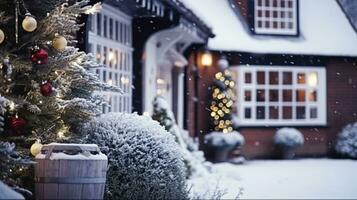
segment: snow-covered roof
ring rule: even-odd
[[[318,55],[341,56],[357,56],[357,34],[352,27],[338,3],[334,0],[299,0],[299,27],[300,33],[299,37],[259,36],[253,35],[245,27],[244,23],[236,13],[239,9],[233,10],[229,0],[181,0],[186,6],[192,10],[204,21],[212,28],[216,37],[209,41],[209,48],[214,50],[231,51],[238,51],[256,53],[274,53],[279,54],[283,53],[292,54]]]

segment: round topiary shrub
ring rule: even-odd
[[[304,143],[304,138],[301,132],[294,128],[280,128],[276,133],[274,137],[274,142],[276,145],[288,148],[295,148],[303,145]]]
[[[109,163],[109,168],[107,178],[107,199],[188,199],[188,194],[185,176],[186,174],[181,152],[173,136],[167,132],[156,122],[147,117],[140,116],[136,114],[110,113],[101,116],[84,127],[84,133],[88,135],[85,140],[86,143],[96,143],[108,157]]]
[[[294,128],[281,128],[276,132],[274,137],[273,139],[276,146],[277,153],[280,158],[287,159],[292,159],[295,155],[295,149],[300,146],[304,145],[304,137],[301,132]]]
[[[338,153],[344,156],[347,156],[352,158],[357,159],[357,123],[353,123],[355,124],[349,124],[343,128],[342,132],[339,133],[337,139],[336,145],[335,148]]]

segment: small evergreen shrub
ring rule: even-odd
[[[109,161],[109,169],[107,177],[107,199],[188,199],[188,194],[185,177],[185,168],[181,152],[173,136],[165,131],[163,127],[156,122],[147,117],[140,116],[136,114],[112,113],[103,115],[84,127],[84,133],[88,135],[85,140],[86,143],[96,143],[108,157]]]
[[[303,145],[304,143],[304,138],[301,132],[294,128],[280,128],[276,133],[274,137],[274,143],[279,146],[283,148],[295,148]]]
[[[350,157],[356,159],[357,157],[357,123],[353,123],[355,124],[349,124],[343,128],[342,132],[340,132],[337,138],[337,140],[335,148],[338,153],[342,155]]]

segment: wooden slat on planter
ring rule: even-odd
[[[94,150],[100,151],[96,145],[92,146],[88,145],[72,144],[75,147],[72,149],[70,144],[54,144],[56,143],[44,146],[41,152],[36,158],[37,163],[35,167],[36,183],[36,199],[102,199],[104,195],[106,173],[107,169],[107,157],[99,152],[95,155],[90,154],[87,150],[94,152]],[[72,153],[78,151],[77,155],[67,155],[60,151],[69,151]]]

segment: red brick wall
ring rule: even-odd
[[[338,132],[348,123],[357,122],[357,59],[329,58],[326,63],[327,75],[327,117],[328,125],[325,127],[311,127],[297,128],[303,133],[305,138],[305,142],[304,146],[300,147],[297,152],[297,156],[323,156],[330,155],[333,151],[335,139]],[[207,108],[209,94],[208,93],[208,88],[212,83],[214,75],[218,70],[215,63],[214,66],[206,68],[198,66],[199,81],[195,82],[193,78],[188,80],[189,98],[196,95],[191,91],[195,84],[199,84],[198,97],[199,103],[198,107],[194,107],[194,103],[188,100],[187,112],[188,128],[192,135],[199,136],[201,139],[204,134],[209,132],[209,112]],[[274,134],[277,128],[258,127],[254,128],[243,128],[239,129],[246,139],[246,143],[241,152],[249,158],[271,157],[274,153],[274,148],[272,140]],[[198,120],[196,123],[194,116],[196,111],[198,115]],[[189,61],[192,63],[196,61],[193,55]],[[192,70],[189,70],[188,77],[192,76]],[[219,57],[216,54],[215,60]],[[192,69],[193,65],[188,68]],[[232,59],[236,62],[238,60]]]

